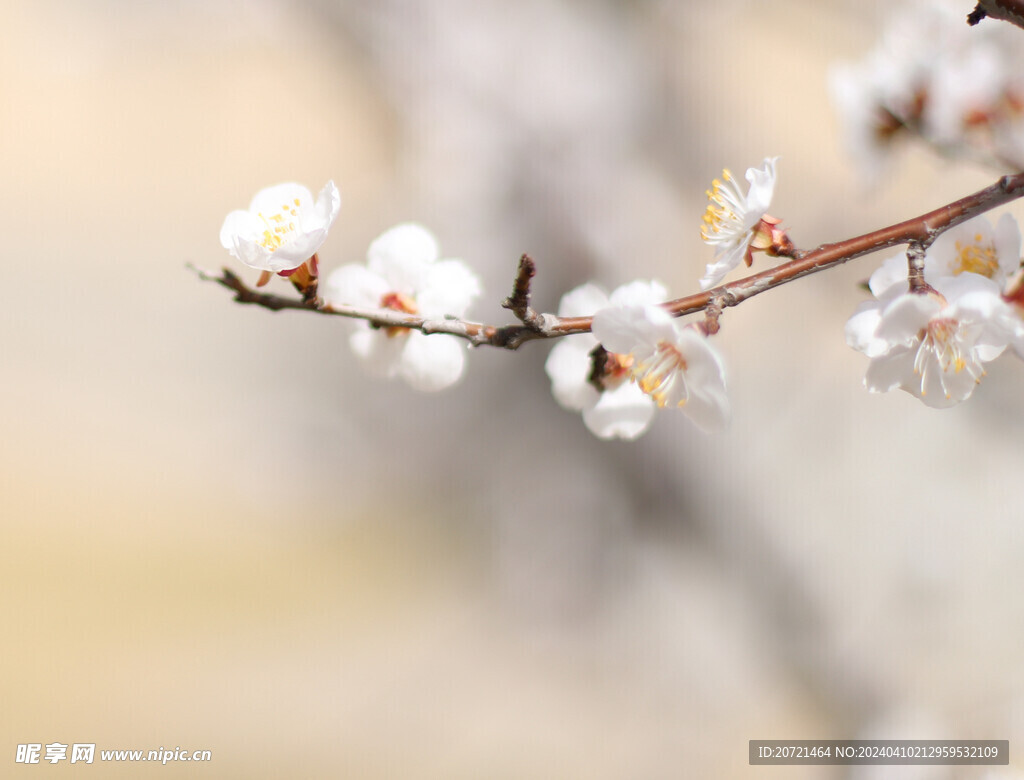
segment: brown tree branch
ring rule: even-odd
[[[920,216],[866,234],[799,253],[794,260],[724,285],[661,304],[676,317],[711,309],[712,328],[716,329],[721,310],[740,303],[763,292],[882,249],[904,244],[913,245],[915,252],[923,252],[943,232],[982,213],[1024,196],[1024,173],[1004,176],[993,185]],[[305,301],[253,290],[228,268],[218,276],[193,267],[201,279],[215,282],[233,291],[237,302],[274,310],[292,309],[365,320],[375,327],[404,327],[428,333],[444,333],[465,339],[474,345],[515,349],[527,341],[554,338],[591,331],[592,317],[559,317],[553,314],[540,314],[529,308],[529,286],[536,269],[532,260],[525,256],[521,259],[512,295],[504,302],[523,324],[495,326],[448,317],[439,319],[385,309],[370,309],[327,303],[320,300]]]
[[[978,0],[977,5],[967,18],[968,24],[974,26],[987,17],[1007,21],[1019,27],[1024,28],[1024,0]]]

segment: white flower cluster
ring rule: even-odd
[[[562,298],[560,316],[593,316],[592,333],[562,338],[552,351],[546,365],[556,399],[565,407],[582,413],[587,427],[601,438],[635,438],[647,430],[657,408],[680,407],[703,431],[721,429],[730,417],[722,362],[701,327],[682,324],[659,305],[668,295],[659,283],[638,281],[621,287],[609,296],[592,284],[583,285]],[[437,320],[463,317],[481,291],[477,276],[460,260],[442,259],[435,237],[421,225],[402,224],[388,230],[370,245],[367,265],[350,264],[334,270],[319,286],[317,254],[339,212],[340,199],[337,189],[330,181],[315,200],[307,189],[291,182],[262,190],[253,198],[250,208],[229,213],[220,232],[221,243],[236,259],[262,272],[258,285],[266,284],[275,274],[289,278],[310,305],[396,312]],[[437,391],[451,386],[463,375],[467,342],[452,335],[423,332],[399,325],[378,326],[361,319],[353,322],[349,343],[354,354],[377,376],[401,378],[419,391]],[[747,172],[752,191],[744,198],[732,182],[714,185],[720,194],[714,222],[705,221],[706,238],[723,256],[713,273],[723,275],[759,246],[760,225],[767,224],[770,237],[775,223],[762,220],[774,183],[774,159],[765,161],[763,170]]]
[[[886,163],[897,139],[907,133],[917,134],[946,153],[968,153],[972,149],[997,157],[1020,159],[1024,130],[1024,49],[1020,46],[1019,32],[1008,25],[989,24],[971,28],[964,21],[963,3],[944,0],[913,0],[897,10],[877,47],[860,62],[836,65],[829,74],[830,93],[843,122],[847,145],[868,179],[876,178]]]
[[[969,398],[985,373],[983,364],[999,357],[1010,345],[1018,355],[1024,356],[1024,324],[1016,301],[1019,297],[1021,235],[1012,215],[1002,216],[994,229],[985,217],[977,217],[941,234],[928,249],[924,259],[924,285],[913,291],[908,282],[908,265],[905,253],[888,258],[868,282],[874,299],[861,305],[845,326],[848,344],[871,358],[864,383],[871,392],[886,392],[897,387],[917,397],[930,407],[944,408]]]
[[[321,287],[318,282],[317,253],[337,215],[340,198],[332,182],[314,200],[307,189],[288,183],[258,192],[249,210],[229,213],[221,230],[221,242],[233,256],[262,272],[261,285],[278,273],[303,293],[303,305],[323,309],[351,308],[350,348],[374,375],[401,379],[421,391],[437,391],[453,385],[463,374],[468,341],[446,333],[426,333],[428,321],[461,320],[481,291],[478,277],[460,260],[442,259],[436,239],[424,227],[411,223],[394,226],[370,244],[367,265],[348,264],[332,272]],[[871,358],[864,383],[873,392],[902,388],[933,407],[946,407],[967,399],[985,374],[984,365],[1010,348],[1024,358],[1024,273],[1020,269],[1021,236],[1015,219],[1005,214],[994,227],[982,216],[943,232],[923,253],[923,273],[911,283],[905,254],[888,258],[869,280],[873,299],[861,305],[846,325],[846,342]],[[586,426],[600,438],[634,439],[646,431],[658,408],[679,408],[704,432],[722,429],[730,418],[723,363],[708,337],[718,331],[719,306],[711,292],[705,322],[685,324],[665,306],[667,289],[656,281],[633,281],[608,294],[589,282],[562,296],[559,318],[592,317],[590,332],[559,339],[545,363],[554,396],[563,407],[581,413]],[[701,235],[716,253],[700,285],[707,290],[755,251],[799,257],[775,218],[766,215],[774,187],[776,158],[767,158],[759,169],[748,169],[749,192],[743,194],[728,174],[713,185]]]
[[[479,279],[460,260],[441,260],[437,242],[424,227],[407,223],[388,230],[371,244],[368,254],[368,266],[350,265],[335,270],[321,290],[325,303],[389,310],[438,318],[463,316],[480,291]],[[263,272],[259,284],[265,284],[273,274],[294,278],[302,268],[315,279],[317,272],[315,258],[339,212],[340,196],[333,182],[328,182],[315,202],[307,188],[290,182],[261,190],[253,199],[249,209],[231,212],[224,221],[220,236],[222,245],[241,262]],[[455,383],[462,375],[466,345],[454,337],[441,334],[428,337],[422,333],[401,327],[374,329],[365,321],[354,323],[350,343],[353,352],[377,375],[402,378],[415,388],[426,391],[440,390]]]

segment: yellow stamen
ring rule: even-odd
[[[990,279],[994,276],[999,267],[998,257],[994,245],[981,246],[982,234],[975,234],[975,243],[964,245],[960,241],[956,242],[957,259],[953,271],[954,275],[958,275],[964,272],[970,272],[980,274]]]

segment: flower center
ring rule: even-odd
[[[390,292],[383,295],[380,302],[380,308],[411,314],[418,314],[418,309],[415,301],[412,297],[400,292]],[[385,327],[385,332],[389,338],[391,338],[402,335],[407,335],[411,332],[409,328],[397,326]]]
[[[953,372],[958,374],[966,368],[976,380],[980,378],[969,365],[964,355],[962,344],[963,326],[957,320],[949,318],[938,318],[930,321],[927,326],[921,333],[921,342],[915,357],[914,366],[915,373],[921,376],[923,386],[927,369],[929,354],[934,354],[941,370],[945,373]]]
[[[953,272],[955,276],[965,272],[972,272],[989,278],[993,277],[999,266],[996,250],[992,244],[981,246],[982,236],[980,233],[974,235],[974,242],[964,245],[960,241],[956,242],[957,257]]]
[[[670,395],[679,395],[678,406],[684,406],[687,396],[683,375],[687,368],[686,360],[675,345],[666,341],[660,341],[651,356],[633,367],[632,373],[642,391],[652,397],[659,407],[664,407]],[[677,383],[683,383],[679,393],[674,393]]]
[[[298,216],[299,198],[295,198],[291,204],[286,203],[281,206],[279,211],[266,216],[260,211],[257,216],[263,221],[265,227],[260,244],[271,252],[275,251],[288,242],[292,234],[298,229],[294,218]]]
[[[615,390],[629,379],[634,360],[632,354],[621,354],[608,352],[599,344],[590,352],[591,364],[591,371],[588,377],[588,382],[600,392]]]
[[[703,240],[709,242],[721,241],[733,236],[742,229],[742,216],[745,210],[744,202],[730,171],[724,168],[722,175],[722,180],[716,179],[712,181],[712,189],[705,192],[709,202],[702,220],[701,236]]]

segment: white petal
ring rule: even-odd
[[[366,371],[374,376],[392,378],[398,373],[406,341],[409,335],[389,336],[384,329],[373,329],[366,325],[358,328],[350,337],[349,342],[355,355],[360,358]]]
[[[595,403],[582,411],[584,422],[589,430],[601,439],[619,438],[632,440],[641,435],[649,426],[655,412],[655,406],[652,400],[632,383],[626,383],[613,390],[602,393]]]
[[[718,285],[728,273],[740,265],[744,258],[747,247],[747,241],[727,248],[716,250],[715,261],[706,266],[705,274],[700,281],[701,290],[708,290]]]
[[[873,358],[868,367],[864,381],[865,385],[869,391],[878,393],[887,392],[897,387],[908,387],[920,384],[920,380],[914,372],[914,350],[899,347],[889,353]]]
[[[747,210],[746,227],[753,227],[769,209],[773,195],[776,178],[775,167],[779,157],[764,158],[761,168],[749,168],[746,173],[746,177],[750,185],[746,200]]]
[[[703,337],[692,328],[686,328],[680,334],[678,344],[687,361],[686,380],[690,396],[682,409],[702,430],[709,433],[723,430],[728,424],[731,414],[726,388],[724,365],[719,354],[707,338]]]
[[[436,240],[430,232],[418,224],[404,223],[390,229],[373,241],[368,251],[368,265],[371,270],[387,279],[392,290],[414,297],[424,287],[429,265],[439,258],[439,250]]]
[[[1010,213],[1004,213],[996,223],[993,239],[1000,267],[1004,279],[1010,277],[1021,267],[1021,233],[1016,219]]]
[[[565,408],[577,411],[596,404],[600,394],[588,380],[592,366],[590,355],[591,350],[598,345],[597,340],[585,334],[564,337],[553,347],[545,363],[545,370],[552,383],[552,393],[559,404]]]
[[[991,298],[993,302],[998,302],[1000,295],[1000,288],[993,280],[975,273],[962,273],[956,276],[939,278],[931,285],[952,304],[965,297],[980,294],[984,297]]]
[[[327,278],[322,288],[322,295],[328,303],[374,308],[380,308],[382,297],[391,291],[386,280],[361,265],[349,264],[334,270]]]
[[[612,292],[608,302],[612,306],[641,306],[652,305],[664,302],[668,296],[667,290],[661,283],[654,281],[637,280],[621,286]],[[597,312],[596,308],[587,313]]]
[[[312,206],[314,197],[306,187],[296,183],[284,183],[265,188],[256,193],[251,202],[249,210],[254,215],[261,213],[267,214],[278,213],[285,204],[294,204],[295,199],[300,202],[300,209],[302,204]]]
[[[255,215],[245,210],[236,210],[229,213],[224,220],[220,233],[220,240],[223,247],[231,252],[235,257],[236,243],[238,236],[253,236],[264,226]]]
[[[309,231],[329,228],[336,219],[340,210],[341,200],[339,191],[333,181],[328,181],[316,198],[315,205],[303,211],[303,227]]]
[[[606,292],[596,285],[588,282],[564,294],[559,303],[558,313],[559,317],[579,317],[592,315],[599,310],[609,305],[609,298]]]
[[[908,345],[916,340],[922,328],[926,326],[931,317],[941,309],[941,305],[934,296],[907,293],[897,298],[884,309],[875,336],[889,343]]]
[[[874,296],[879,299],[893,297],[893,294],[906,292],[908,288],[908,265],[905,252],[886,259],[882,264],[871,276],[869,282],[869,287]]]
[[[644,354],[654,350],[660,340],[674,340],[674,331],[670,315],[659,307],[616,307],[612,306],[595,313],[592,325],[592,331],[594,335],[608,351],[619,354]]]
[[[415,389],[426,392],[438,391],[453,385],[461,376],[464,368],[466,344],[456,337],[443,334],[426,335],[416,330],[409,335],[400,363],[400,375]]]
[[[887,351],[890,345],[883,340],[876,337],[877,328],[881,320],[881,304],[877,301],[867,301],[860,304],[846,324],[845,331],[846,342],[851,347],[866,354],[870,357],[874,357]]]
[[[299,258],[291,254],[287,254],[280,251],[272,252],[267,249],[260,243],[239,235],[235,242],[235,256],[246,265],[253,268],[277,273],[295,268],[302,264],[312,253],[307,254]]]
[[[445,260],[427,266],[423,288],[416,297],[416,302],[421,314],[431,317],[441,317],[445,315],[463,317],[470,306],[481,293],[479,278],[461,260]]]

